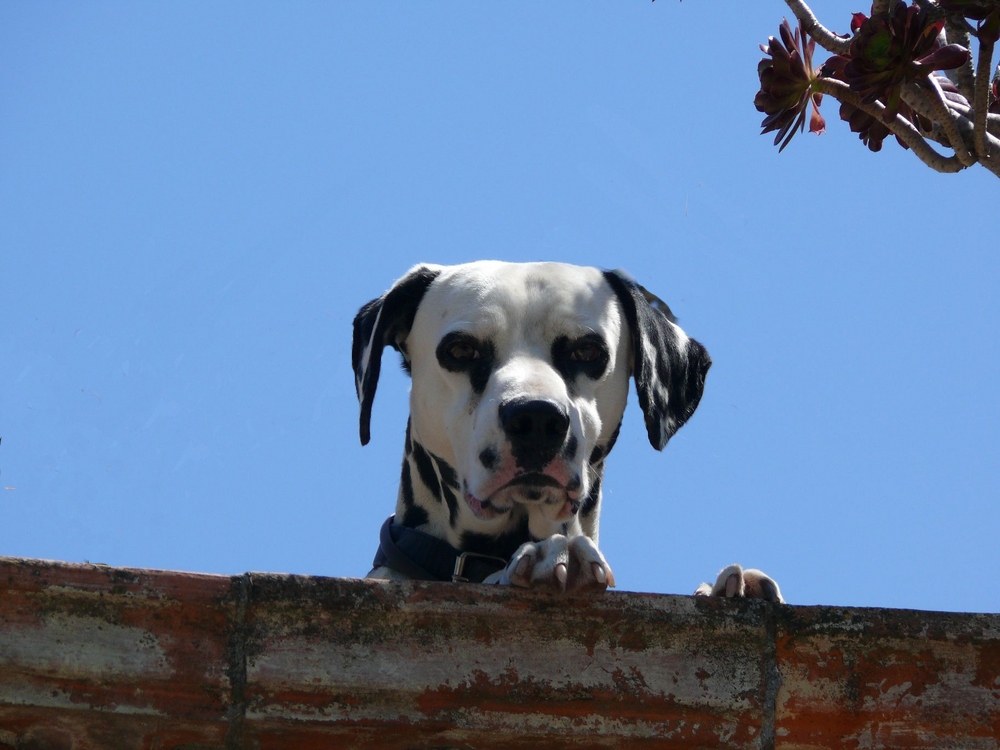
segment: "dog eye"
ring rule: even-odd
[[[447,335],[442,339],[437,348],[437,358],[442,367],[451,371],[462,371],[474,366],[478,366],[490,358],[492,350],[488,341],[481,341],[463,332],[454,332]]]
[[[596,362],[603,357],[604,353],[602,349],[596,344],[592,342],[581,342],[572,349],[569,353],[569,358],[573,361],[585,363],[589,363]]]
[[[463,339],[452,343],[447,349],[449,355],[454,361],[464,363],[471,362],[480,358],[481,353],[473,342],[467,339]]]
[[[567,379],[574,379],[581,374],[595,380],[601,377],[606,369],[610,359],[609,351],[606,343],[597,334],[587,334],[575,339],[570,339],[564,336],[558,337],[553,343],[552,353],[553,363],[559,372]]]

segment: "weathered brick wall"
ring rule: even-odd
[[[759,602],[717,601],[690,597],[611,593],[596,598],[564,597],[488,586],[381,582],[255,574],[225,577],[0,558],[0,749],[181,748],[483,748],[560,747],[993,748],[1000,748],[1000,617],[886,610],[775,606]]]

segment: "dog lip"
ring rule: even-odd
[[[503,488],[521,485],[526,485],[536,487],[553,487],[562,489],[563,485],[551,476],[538,472],[530,472],[519,475],[510,480]]]

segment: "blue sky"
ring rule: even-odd
[[[982,169],[940,176],[888,141],[880,154],[869,154],[826,102],[827,135],[801,135],[779,156],[753,107],[759,47],[789,12],[779,0],[733,4],[661,1],[654,3],[3,3],[0,18],[0,554],[223,573],[253,570],[356,577],[368,571],[381,521],[394,510],[409,384],[395,363],[385,362],[368,447],[360,447],[350,362],[351,322],[356,311],[416,262],[549,259],[626,270],[664,299],[715,359],[701,407],[661,455],[650,449],[634,397],[606,475],[600,540],[622,589],[686,594],[731,561],[763,568],[777,578],[790,602],[1000,612],[996,586],[1000,431],[997,180]],[[815,2],[819,18],[844,32],[857,5]]]

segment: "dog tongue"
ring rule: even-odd
[[[496,511],[492,508],[484,507],[480,500],[470,494],[466,493],[465,498],[471,509],[476,516],[481,518],[496,515]]]
[[[482,513],[483,509],[481,501],[475,497],[470,494],[466,494],[465,497],[467,501],[474,513],[478,515]]]

